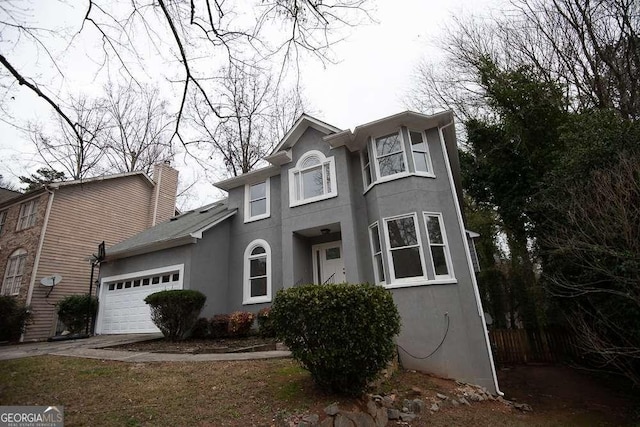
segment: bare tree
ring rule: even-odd
[[[65,119],[60,116],[54,116],[57,128],[53,131],[45,130],[39,125],[33,124],[29,126],[29,135],[36,148],[38,155],[50,170],[61,170],[72,179],[81,179],[100,173],[99,166],[103,156],[105,147],[103,143],[109,126],[105,108],[101,101],[92,101],[82,98],[72,99],[68,108],[70,112],[68,116],[75,126],[70,127]]]
[[[640,385],[640,331],[635,326],[640,319],[640,194],[640,156],[622,152],[617,162],[609,168],[599,170],[592,174],[586,186],[579,184],[568,189],[547,206],[553,231],[544,239],[543,244],[549,248],[553,274],[546,274],[550,290],[556,297],[565,298],[563,305],[585,352],[596,356],[602,364],[623,373],[636,384]]]
[[[147,86],[137,86],[130,81],[128,85],[116,87],[110,85],[105,88],[106,93],[104,103],[110,127],[109,131],[106,135],[105,152],[110,168],[121,172],[142,171],[149,173],[153,165],[160,162],[172,159],[174,154],[170,139],[171,135],[170,128],[172,124],[166,109],[166,102],[160,98],[158,89]]]
[[[455,18],[441,44],[447,56],[444,64],[423,63],[416,71],[416,88],[409,96],[409,105],[426,110],[445,107],[452,108],[463,118],[476,117],[485,112],[482,86],[478,80],[478,69],[484,57],[504,68],[531,67],[545,80],[565,88],[571,109],[580,110],[594,107],[615,109],[622,117],[635,119],[640,116],[640,4],[634,0],[599,1],[569,0],[511,0],[511,6],[496,16],[483,20]]]
[[[149,68],[174,83],[180,92],[172,136],[186,144],[183,134],[183,119],[190,100],[194,100],[209,109],[209,113],[221,119],[227,118],[219,109],[215,97],[215,89],[211,82],[211,60],[230,66],[238,65],[257,55],[263,59],[278,60],[282,65],[282,74],[290,61],[296,63],[300,55],[307,52],[324,61],[330,60],[329,53],[331,46],[343,38],[342,29],[371,19],[365,7],[367,0],[276,0],[269,2],[258,0],[246,2],[233,1],[193,0],[88,0],[81,22],[77,22],[69,43],[98,37],[103,53],[102,58],[94,59],[105,70],[127,75],[137,83],[141,75],[149,76]],[[35,71],[20,70],[17,59],[10,55],[24,50],[26,43],[49,52],[48,38],[52,33],[40,30],[29,22],[29,8],[14,7],[7,2],[0,9],[0,38],[12,45],[12,49],[0,51],[0,64],[6,72],[5,87],[15,82],[24,86],[41,98],[59,114],[80,141],[81,127],[61,105],[56,95],[51,93]],[[143,59],[148,51],[157,59],[153,68],[146,67]],[[57,55],[45,55],[49,68],[58,67]],[[166,65],[169,71],[157,66],[158,62]]]
[[[271,76],[254,67],[244,66],[232,66],[226,68],[216,98],[219,103],[217,110],[220,114],[213,114],[206,104],[194,102],[193,122],[200,135],[200,145],[210,145],[210,156],[220,155],[229,174],[236,176],[250,171],[262,160],[302,113],[304,102],[296,91],[281,92]]]

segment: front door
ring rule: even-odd
[[[346,281],[345,271],[342,247],[341,241],[333,242],[315,245],[312,248],[314,275],[314,282],[319,284],[332,283],[342,283]]]

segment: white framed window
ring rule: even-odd
[[[296,206],[330,198],[337,196],[337,186],[335,166],[335,161],[334,157],[326,158],[323,153],[313,150],[308,152],[298,160],[295,168],[289,170],[289,176],[290,207]]]
[[[267,178],[265,181],[252,184],[245,185],[245,223],[270,217],[270,178]]]
[[[444,226],[443,218],[441,213],[423,212],[424,219],[427,232],[427,239],[429,243],[432,265],[434,269],[436,279],[444,279],[453,277],[452,262]]]
[[[6,268],[1,291],[2,295],[18,295],[20,290],[24,273],[27,255],[27,251],[23,249],[18,249],[9,256]]]
[[[36,204],[37,200],[35,199],[22,203],[20,206],[20,211],[18,220],[17,225],[17,230],[22,230],[31,227],[35,224],[36,216]]]
[[[387,257],[389,261],[389,265],[390,285],[396,285],[409,284],[426,281],[424,258],[418,226],[417,217],[416,213],[412,213],[383,219],[387,245]]]
[[[433,169],[427,143],[426,134],[422,131],[408,130],[410,141],[413,160],[416,174],[422,174],[430,176],[433,176]]]
[[[377,221],[369,226],[369,234],[373,261],[374,277],[377,284],[385,284],[386,278],[383,259],[382,256],[382,247],[380,237],[379,226]]]
[[[373,178],[371,169],[371,165],[369,153],[369,149],[368,144],[361,153],[361,159],[363,176],[364,188],[366,190],[371,186],[373,182]]]
[[[399,130],[397,132],[380,137],[374,138],[373,149],[375,160],[376,175],[381,179],[407,173],[407,165],[402,134]]]
[[[6,210],[0,212],[0,236],[2,233],[6,220],[7,215],[7,211]]]
[[[251,304],[269,302],[271,301],[271,252],[269,244],[265,240],[257,239],[250,243],[245,250],[244,257],[244,275],[243,304]]]

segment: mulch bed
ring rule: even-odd
[[[115,346],[108,348],[113,349],[142,352],[163,353],[195,354],[218,353],[233,353],[263,351],[269,351],[276,350],[276,342],[275,338],[264,338],[255,336],[240,338],[212,339],[192,339],[176,342],[171,342],[162,338],[151,340]]]

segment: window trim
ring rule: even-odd
[[[7,217],[7,210],[2,210],[4,211],[0,211],[0,235],[2,235],[2,233],[5,228],[6,221]]]
[[[408,160],[406,152],[405,139],[401,128],[399,128],[394,132],[386,133],[379,136],[372,137],[371,140],[372,151],[374,156],[374,164],[376,175],[376,183],[388,181],[410,175]],[[379,169],[379,159],[376,146],[377,140],[394,134],[399,135],[401,148],[401,151],[385,155],[382,157],[387,157],[391,155],[396,155],[401,152],[403,157],[404,165],[405,170],[394,174],[382,176]]]
[[[32,227],[35,225],[37,212],[36,205],[37,199],[31,199],[20,204],[20,208],[16,227],[16,231],[21,231]],[[25,215],[23,214],[25,206],[31,206],[31,210],[30,210],[29,214]],[[29,218],[29,222],[27,226],[23,226],[23,220]]]
[[[26,265],[26,259],[29,253],[23,248],[19,248],[14,250],[7,259],[5,266],[5,272],[0,289],[0,295],[8,295],[12,296],[19,295],[25,273]],[[11,286],[13,292],[9,292],[5,287],[9,277],[13,278]],[[11,268],[16,261],[19,264],[12,270],[18,270],[22,265],[22,270],[19,275],[17,271],[11,271]],[[15,280],[16,276],[20,276],[20,281],[16,290]]]
[[[446,234],[446,228],[444,225],[444,218],[441,212],[432,212],[422,211],[427,241],[429,248],[431,266],[433,270],[435,280],[439,281],[442,280],[455,280],[455,276],[453,266],[449,245]],[[448,275],[436,275],[435,266],[433,255],[431,248],[433,246],[444,247],[445,260],[448,271]],[[441,244],[432,244],[430,238],[427,223],[427,216],[434,216],[438,217],[443,243]]]
[[[317,150],[310,150],[303,155],[297,162],[294,168],[289,169],[289,206],[294,207],[335,197],[339,194],[337,190],[338,184],[336,176],[335,156],[327,157],[321,152]],[[329,165],[329,177],[331,184],[331,190],[321,195],[305,199],[297,199],[296,194],[296,173],[299,177],[304,171],[319,167],[322,171],[324,179],[325,177],[324,173],[326,165]],[[320,166],[316,165],[304,168],[301,167],[305,160],[313,155],[320,158]],[[323,178],[323,188],[325,181]]]
[[[243,305],[245,305],[271,302],[272,298],[272,280],[271,257],[271,249],[269,243],[262,239],[256,239],[248,244],[244,252],[243,293]],[[266,274],[267,278],[266,295],[257,297],[251,297],[250,266],[250,260],[254,258],[262,257],[263,254],[255,255],[251,256],[251,252],[258,246],[264,247],[265,251],[267,269]]]
[[[364,149],[360,151],[360,159],[361,167],[363,182],[363,187],[365,192],[374,185],[375,181],[375,176],[373,172],[372,164],[371,159],[371,155],[369,151],[369,147],[370,143],[368,141]],[[369,170],[370,180],[369,184],[366,183],[366,172],[367,168]],[[366,153],[369,160],[367,164],[364,163],[364,157],[363,153]]]
[[[385,248],[382,241],[382,237],[380,231],[379,221],[375,221],[375,222],[368,226],[369,233],[370,249],[371,247],[372,264],[374,272],[374,279],[377,285],[386,286],[387,270],[384,259],[383,254]],[[380,248],[380,252],[375,252],[375,248],[373,238],[373,229],[374,227],[378,229],[378,241]],[[380,280],[380,279],[376,262],[376,257],[378,254],[380,257],[384,278],[384,280]]]
[[[415,211],[410,213],[402,214],[383,218],[382,220],[384,228],[385,240],[385,246],[389,267],[389,283],[385,286],[389,288],[409,286],[414,286],[420,284],[426,284],[428,280],[422,241],[420,231],[417,213]],[[409,217],[413,218],[420,258],[423,276],[416,276],[408,278],[396,278],[389,236],[388,222],[397,219],[407,218]]]
[[[419,176],[423,176],[435,178],[435,175],[433,171],[433,166],[429,148],[427,136],[425,130],[418,130],[407,128],[407,132],[409,140],[409,148],[411,151],[414,173]],[[426,151],[413,151],[413,145],[411,142],[411,132],[420,133],[423,139]],[[418,171],[416,166],[415,155],[416,152],[426,154],[427,166],[429,170],[425,172],[426,171]]]
[[[247,223],[271,217],[270,216],[270,206],[271,202],[270,191],[270,177],[268,177],[263,181],[259,181],[245,184],[245,193],[244,216],[244,223]],[[250,191],[252,186],[257,185],[265,182],[266,187],[265,192],[266,208],[266,212],[262,214],[251,216],[251,202],[254,201],[250,199],[251,197]]]

